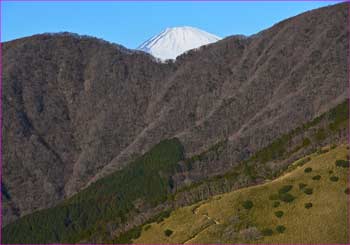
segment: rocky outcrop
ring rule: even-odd
[[[159,63],[149,55],[138,51],[133,51],[94,38],[78,36],[66,33],[38,35],[9,42],[2,44],[3,67],[3,180],[8,197],[3,205],[4,223],[8,223],[19,217],[39,209],[50,207],[112,171],[119,169],[163,139],[177,136],[184,145],[187,157],[200,153],[219,141],[227,141],[227,146],[219,159],[213,157],[208,164],[203,165],[202,178],[224,171],[233,164],[247,158],[283,134],[314,118],[343,101],[347,96],[347,36],[346,21],[348,17],[347,2],[309,12],[284,21],[256,35],[245,38],[233,36],[182,55],[173,63]]]

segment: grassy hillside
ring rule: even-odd
[[[134,212],[139,212],[137,206],[143,206],[152,207],[166,200],[172,188],[170,179],[170,175],[174,172],[178,162],[183,159],[183,148],[180,142],[176,139],[172,139],[163,141],[137,160],[129,164],[126,168],[98,181],[76,195],[53,208],[40,211],[24,217],[5,227],[2,232],[3,238],[3,243],[51,243],[55,242],[68,243],[78,242],[84,240],[95,240],[95,235],[100,239],[107,239],[112,234],[108,234],[108,226],[112,230],[118,227],[121,223],[125,222],[127,216]]]
[[[349,190],[347,179],[349,171],[349,163],[347,159],[347,147],[342,145],[337,147],[329,147],[295,162],[284,175],[276,179],[257,186],[242,189],[221,195],[215,196],[209,200],[173,211],[170,216],[160,223],[151,223],[142,228],[141,236],[133,241],[137,243],[266,243],[324,243],[347,243],[348,216],[347,209]]]

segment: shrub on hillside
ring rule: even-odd
[[[312,179],[315,180],[320,180],[321,178],[321,176],[319,175],[315,175],[317,176],[313,176]]]
[[[307,185],[308,184],[300,183],[299,184],[299,188],[300,190],[304,189]]]
[[[305,168],[304,172],[307,173],[308,173],[312,172],[312,168],[310,167],[306,168]]]
[[[172,235],[173,233],[173,231],[169,229],[166,229],[164,232],[164,234],[168,237]]]
[[[279,195],[280,200],[284,202],[289,203],[293,201],[294,201],[295,197],[292,195],[288,193],[284,193]]]
[[[164,211],[163,211],[151,219],[150,222],[156,222],[158,224],[164,221],[164,219],[169,217],[171,213],[171,210],[166,210]]]
[[[266,228],[261,231],[261,232],[263,236],[269,236],[273,235],[273,230],[268,228]]]
[[[284,185],[283,187],[278,190],[279,194],[281,194],[289,192],[293,187],[292,185]]]
[[[330,179],[332,182],[336,182],[340,179],[336,176],[331,176]]]
[[[282,225],[278,225],[277,227],[276,225],[276,231],[279,233],[284,233],[284,232],[286,229],[286,227]]]
[[[304,205],[306,209],[310,209],[313,205],[312,203],[305,203]]]
[[[304,191],[305,194],[309,195],[313,194],[313,189],[311,188],[305,188]]]
[[[274,206],[275,208],[280,206],[280,202],[279,201],[275,201],[273,204],[273,208]]]
[[[350,164],[348,160],[336,160],[335,164],[336,164],[337,167],[348,168],[349,168]]]
[[[277,194],[273,194],[269,196],[269,199],[272,200],[279,200],[279,195]]]
[[[284,212],[282,211],[276,211],[275,214],[276,217],[281,218],[284,214]]]
[[[248,210],[252,208],[253,206],[253,202],[249,200],[248,200],[244,202],[243,203],[242,205],[245,209],[249,209]]]
[[[334,173],[331,169],[329,172],[329,174],[333,174]]]

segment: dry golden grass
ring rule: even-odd
[[[335,166],[335,159],[345,159],[348,151],[345,146],[340,146],[326,153],[310,155],[311,161],[277,179],[264,184],[239,190],[214,197],[209,200],[187,207],[181,208],[173,212],[169,217],[159,224],[153,223],[148,229],[143,231],[140,237],[133,242],[137,243],[257,243],[274,244],[281,243],[308,244],[347,243],[347,231],[349,227],[347,218],[348,196],[344,192],[347,185],[348,168],[340,168]],[[273,201],[268,198],[275,193],[284,185],[293,185],[292,191],[288,192],[297,198],[293,202],[287,203],[280,201],[280,207],[273,207]],[[273,229],[273,236],[255,236],[256,240],[248,240],[242,235],[242,231],[250,227],[260,231],[267,228]],[[304,183],[313,190],[313,194],[308,195],[299,189],[299,183]],[[245,200],[251,200],[254,205],[250,210],[246,209],[241,205]],[[284,225],[287,229],[281,234],[276,231],[276,225]],[[170,229],[174,232],[169,238],[164,235],[165,229]],[[281,218],[276,217],[275,212],[279,210],[285,212]],[[330,176],[338,176],[339,180],[335,182],[330,181]],[[306,167],[311,167],[313,172],[307,173],[303,172]],[[313,207],[306,209],[304,203],[312,203]],[[318,181],[311,178],[319,174],[322,178]],[[333,171],[332,175],[328,171]]]

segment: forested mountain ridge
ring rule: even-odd
[[[218,158],[197,159],[186,173],[173,176],[177,188],[225,173],[238,163],[249,158],[281,136],[302,125],[343,102],[347,96],[347,32],[348,4],[344,3],[308,12],[284,21],[256,35],[246,38],[233,36],[181,56],[173,63],[160,63],[145,53],[129,50],[97,39],[65,34],[56,35],[44,34],[8,42],[2,45],[3,65],[3,195],[5,199],[3,207],[4,223],[9,223],[36,210],[51,207],[102,177],[124,167],[163,140],[177,137],[183,146],[186,159],[198,155],[217,143],[226,142]]]

